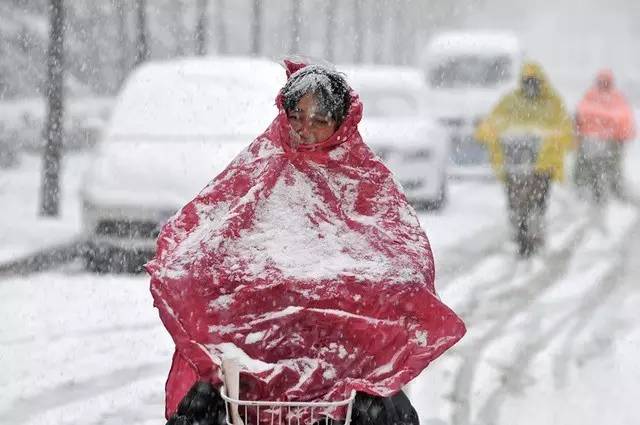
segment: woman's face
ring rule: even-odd
[[[313,144],[322,142],[328,139],[337,129],[337,123],[329,114],[323,111],[314,95],[310,93],[304,95],[293,110],[288,111],[288,118],[293,131],[294,137],[299,144]]]

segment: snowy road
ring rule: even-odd
[[[458,275],[442,290],[442,297],[462,315],[469,326],[469,333],[459,345],[424,373],[412,387],[412,395],[424,418],[435,418],[450,424],[630,423],[633,396],[625,398],[624,394],[635,395],[640,387],[637,369],[632,363],[625,372],[609,366],[602,370],[601,361],[617,364],[616,355],[640,352],[640,339],[629,334],[638,331],[637,313],[640,302],[634,258],[639,251],[640,225],[637,206],[618,204],[610,206],[603,218],[578,209],[570,216],[565,213],[557,217],[551,228],[556,230],[546,253],[530,262],[516,261],[504,253],[490,254],[476,264],[469,272]],[[608,378],[585,383],[584,374],[594,372]]]
[[[640,254],[640,205],[635,201],[610,203],[604,211],[595,211],[573,194],[569,187],[554,187],[548,218],[550,229],[546,251],[529,261],[515,260],[506,225],[503,194],[497,184],[464,182],[451,187],[451,203],[443,213],[420,216],[432,242],[437,264],[437,284],[442,298],[465,318],[469,331],[461,343],[434,363],[411,386],[411,396],[424,424],[629,424],[636,423],[635,400],[640,390],[640,370],[635,363],[640,353],[640,310],[639,263],[635,260]],[[162,424],[163,387],[173,347],[151,304],[147,280],[142,276],[97,276],[83,272],[75,263],[54,271],[23,277],[0,277],[0,370],[0,424]],[[631,187],[640,187],[640,150],[634,146],[629,164]]]
[[[640,353],[640,278],[637,256],[640,252],[640,205],[636,198],[626,202],[611,202],[603,212],[592,209],[565,188],[555,188],[549,216],[550,239],[543,254],[529,261],[518,261],[511,254],[513,247],[504,250],[498,242],[491,248],[474,250],[473,243],[458,246],[466,252],[460,258],[476,258],[440,282],[441,297],[464,317],[470,331],[461,342],[422,374],[411,387],[411,395],[424,423],[461,425],[470,424],[637,424],[636,398],[640,390],[640,370],[635,361]],[[629,165],[632,187],[638,187],[637,166]],[[632,164],[638,164],[638,149],[634,146]],[[454,251],[445,250],[446,256],[457,258]]]

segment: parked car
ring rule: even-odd
[[[445,205],[447,194],[447,176],[448,136],[444,128],[440,125],[428,114],[425,103],[427,87],[420,69],[408,67],[378,66],[358,66],[349,65],[338,68],[345,73],[349,83],[361,96],[364,106],[363,118],[359,129],[365,141],[378,155],[394,174],[402,186],[410,202],[418,209],[439,209]]]
[[[432,112],[449,131],[451,141],[450,160],[450,175],[457,177],[486,177],[493,176],[490,167],[489,158],[485,148],[474,140],[473,134],[477,125],[490,111],[504,94],[516,87],[523,56],[523,50],[517,37],[509,32],[478,32],[444,32],[433,37],[425,49],[422,64],[422,68],[429,87],[429,104],[433,106]]]
[[[136,271],[154,252],[156,238],[163,223],[205,186],[215,176],[246,146],[267,127],[276,114],[274,99],[285,78],[281,66],[267,60],[229,57],[220,57],[148,63],[142,66],[127,80],[115,103],[110,120],[95,151],[94,160],[82,189],[84,232],[87,242],[85,261],[88,268],[97,271]]]

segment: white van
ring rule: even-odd
[[[88,244],[84,260],[89,269],[100,271],[136,269],[155,252],[155,239],[162,224],[195,195],[244,148],[267,127],[277,114],[274,99],[285,81],[285,71],[275,62],[252,58],[215,57],[147,63],[133,73],[118,96],[107,128],[96,149],[92,165],[82,187],[83,213],[83,230]]]
[[[457,177],[473,176],[484,177],[492,175],[486,150],[474,140],[473,133],[477,125],[495,105],[503,95],[516,87],[523,57],[523,52],[518,38],[509,32],[444,32],[433,37],[426,48],[422,61],[422,68],[430,89],[429,100],[431,112],[449,131],[451,143],[450,156],[450,175]]]

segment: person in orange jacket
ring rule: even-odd
[[[615,88],[613,74],[610,70],[605,69],[598,73],[595,83],[586,93],[578,105],[576,113],[576,129],[579,140],[579,146],[575,173],[576,183],[580,184],[587,183],[594,186],[594,181],[585,181],[599,178],[606,174],[611,191],[618,197],[623,197],[622,166],[623,149],[626,142],[634,138],[635,134],[635,126],[632,108],[619,90]],[[605,153],[598,156],[594,151],[604,151]],[[589,171],[594,171],[595,176],[588,176]],[[601,196],[597,192],[595,197]]]

